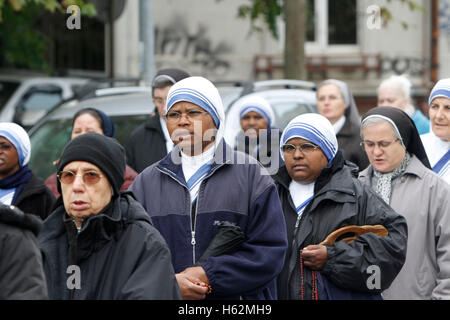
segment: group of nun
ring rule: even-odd
[[[151,225],[146,221],[146,229],[155,228],[169,248],[160,250],[171,264],[157,281],[178,288],[183,299],[414,299],[450,299],[450,206],[449,163],[450,137],[442,134],[449,126],[450,79],[440,80],[430,94],[430,107],[437,99],[438,129],[421,138],[411,118],[401,110],[390,107],[376,107],[364,115],[359,124],[348,111],[339,125],[341,130],[348,120],[360,127],[359,140],[369,162],[368,168],[361,168],[346,158],[346,151],[341,149],[335,126],[321,114],[303,114],[292,119],[282,133],[275,150],[266,146],[272,137],[248,136],[243,152],[228,145],[224,138],[225,112],[218,90],[210,81],[202,77],[189,77],[178,82],[169,89],[165,112],[178,120],[166,125],[176,145],[168,155],[139,174],[130,187],[133,197],[125,196],[129,204],[137,200],[150,217]],[[260,100],[248,100],[242,105],[241,116],[259,114],[268,129],[275,128],[276,120],[269,104]],[[386,232],[380,235],[373,232],[363,233],[348,241],[322,242],[334,231],[347,226],[382,227]],[[281,163],[278,171],[272,175],[258,160],[261,150],[269,150],[272,160]],[[103,138],[90,134],[70,143],[78,147]],[[373,270],[378,273],[379,280],[369,285]],[[202,123],[201,136],[197,131],[194,118]],[[82,296],[95,299],[95,288]],[[118,165],[105,157],[104,162],[114,168]],[[124,165],[115,176],[123,177]],[[145,291],[142,283],[132,288]],[[355,105],[349,95],[348,107]],[[137,259],[135,270],[142,270]],[[140,296],[127,291],[128,296]],[[60,251],[47,254],[60,255]]]

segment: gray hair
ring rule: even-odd
[[[404,75],[393,75],[383,81],[382,81],[377,90],[377,94],[381,89],[386,88],[391,88],[397,91],[402,97],[406,99],[410,99],[411,97],[411,89],[412,85],[409,79]]]
[[[364,139],[363,134],[363,132],[364,128],[382,123],[389,123],[395,136],[402,141],[402,145],[403,144],[403,140],[398,129],[394,123],[393,121],[386,117],[378,115],[373,115],[375,116],[370,116],[363,120],[361,127],[360,136],[362,140]]]

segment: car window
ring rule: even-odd
[[[19,86],[19,83],[4,81],[0,81],[0,109],[1,111],[15,91]]]
[[[48,121],[36,130],[30,137],[32,149],[29,165],[35,175],[39,176],[40,178],[45,179],[52,174],[56,172],[56,168],[52,163],[58,159],[65,145],[70,139],[72,127],[71,119],[65,119],[63,120],[56,120]],[[145,115],[134,115],[132,116],[112,116],[111,118],[115,125],[116,129],[116,138],[124,147],[133,130],[143,123],[149,117]]]
[[[294,102],[290,101],[286,102],[280,102],[272,102],[271,105],[275,113],[276,121],[278,128],[284,129],[290,121],[299,115],[306,113],[315,112],[314,107],[307,104]]]
[[[15,114],[14,121],[18,123],[27,129],[31,127],[34,124],[42,117],[52,108],[62,101],[61,91],[56,92],[34,91],[24,96],[17,109]]]

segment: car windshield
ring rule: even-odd
[[[63,119],[61,120],[52,120],[45,123],[31,135],[30,139],[32,147],[33,145],[29,166],[32,170],[34,174],[44,179],[57,171],[52,162],[58,159],[65,145],[70,139],[72,127],[72,119]],[[133,115],[131,116],[110,116],[116,127],[116,138],[124,147],[127,142],[129,137],[134,129],[144,122],[148,117],[148,115]]]

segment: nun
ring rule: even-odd
[[[369,164],[368,160],[364,152],[360,146],[360,116],[354,98],[350,89],[346,83],[339,80],[329,79],[319,84],[317,88],[317,104],[318,112],[329,120],[332,124],[335,131],[340,150],[343,151],[344,159],[352,162],[358,166],[360,171],[366,168]]]
[[[284,130],[280,143],[285,164],[274,177],[286,220],[289,247],[283,269],[278,279],[279,299],[301,300],[306,299],[371,299],[390,285],[402,267],[406,253],[406,223],[404,218],[399,215],[368,187],[354,177],[357,167],[344,161],[343,153],[338,150],[338,144],[333,126],[326,118],[318,114],[303,114],[293,119]],[[320,243],[331,233],[345,226],[372,226],[381,225],[389,232],[383,238],[372,233],[362,235],[350,243],[341,240],[325,245]],[[373,264],[380,268],[382,276],[379,286],[367,287],[368,271]],[[335,296],[323,289],[325,283],[346,294]]]
[[[45,186],[44,181],[34,175],[32,171],[28,166],[31,153],[31,146],[29,137],[26,131],[20,126],[14,123],[1,122],[0,125],[0,202],[6,205],[14,205],[26,213],[37,215],[43,220],[48,216],[55,201],[55,198],[50,190]]]
[[[58,166],[58,189],[61,194],[51,215],[45,220],[38,238],[39,245],[42,252],[49,296],[53,300],[156,300],[179,299],[180,295],[171,261],[169,248],[160,234],[152,225],[147,213],[131,194],[120,192],[120,187],[123,183],[125,168],[125,150],[115,139],[96,133],[90,132],[72,139],[63,150]]]
[[[253,299],[276,299],[276,277],[282,269],[287,243],[287,239],[283,214],[274,183],[267,171],[253,158],[243,153],[234,151],[223,139],[225,120],[224,110],[218,90],[210,81],[202,77],[190,77],[176,83],[169,91],[166,107],[167,127],[175,147],[167,156],[138,175],[130,189],[148,212],[155,226],[167,241],[171,250],[173,264],[183,299]],[[222,223],[228,223],[240,228],[246,240],[233,251],[199,260],[214,238]]]
[[[237,136],[236,150],[247,153],[256,159],[274,175],[282,163],[279,151],[279,143],[281,135],[281,130],[275,127],[275,115],[268,101],[260,96],[250,95],[241,99],[239,108],[240,112],[240,125],[242,129]]]
[[[408,240],[406,260],[402,270],[389,288],[383,292],[383,298],[388,299],[422,300],[435,299],[450,299],[450,186],[432,171],[417,129],[412,119],[402,110],[392,107],[376,107],[365,114],[362,120],[362,142],[371,164],[367,169],[360,173],[359,178],[365,184],[372,187],[382,198],[386,204],[391,206],[394,210],[405,217],[408,225]]]
[[[429,116],[431,120],[431,131],[427,134],[421,136],[422,141],[433,171],[450,185],[450,77],[439,81],[432,90],[428,101],[429,107]]]

